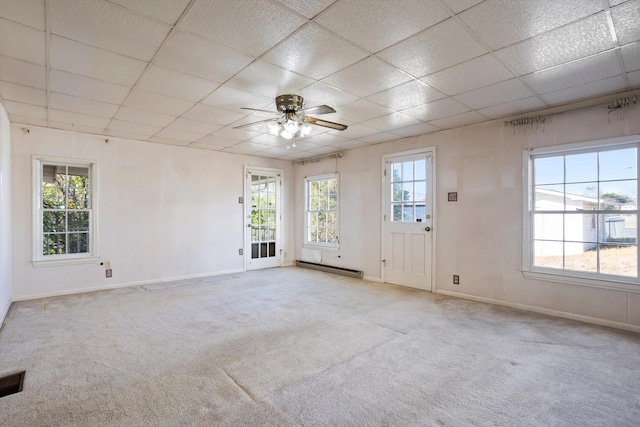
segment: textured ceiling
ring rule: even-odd
[[[0,0],[0,99],[13,122],[220,151],[295,160],[504,117],[587,98],[640,87],[640,0],[175,0]],[[350,125],[343,133],[314,125],[311,136],[295,140],[297,147],[287,149],[288,141],[269,135],[266,124],[235,130],[235,126],[272,117],[264,113],[249,113],[240,106],[273,110],[275,95],[293,93],[305,96],[307,107],[326,103],[338,111],[321,118]]]

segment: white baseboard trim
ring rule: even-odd
[[[383,283],[381,278],[379,277],[368,276],[364,276],[363,279],[369,281],[380,283]]]
[[[113,289],[140,286],[144,285],[199,278],[244,272],[246,270],[240,269],[235,269],[225,271],[204,273],[189,275],[133,282],[110,285],[106,285],[87,288],[51,292],[17,297],[12,299],[13,302],[31,300],[52,297],[99,291]]]
[[[4,324],[4,322],[9,311],[12,301],[8,301],[6,305],[0,312],[0,330]]]
[[[436,293],[474,301],[509,307],[558,317],[609,327],[640,333],[640,325],[633,325],[625,323],[610,321],[593,317],[555,310],[522,304],[507,302],[490,298],[481,297],[452,291],[437,289]]]

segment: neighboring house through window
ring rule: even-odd
[[[539,273],[559,276],[586,279],[585,284],[617,287],[616,283],[638,284],[638,167],[640,138],[633,137],[535,149],[525,152],[526,187],[523,265],[524,273]],[[568,280],[572,283],[581,282]]]
[[[305,223],[306,229],[305,244],[337,248],[339,246],[338,227],[338,174],[329,174],[320,176],[308,177],[305,179],[306,187],[306,214]]]
[[[72,261],[95,256],[96,240],[95,232],[96,226],[95,197],[95,164],[91,162],[68,161],[57,159],[36,159],[34,163],[35,175],[34,183],[36,195],[34,217],[34,252],[33,261]]]

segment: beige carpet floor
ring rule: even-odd
[[[26,370],[24,391],[0,398],[0,426],[174,426],[181,425],[278,426],[640,426],[640,335],[398,287],[291,267],[13,303],[0,336],[0,375]]]

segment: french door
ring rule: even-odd
[[[245,211],[246,241],[245,245],[246,269],[249,270],[281,266],[280,226],[281,220],[280,206],[281,192],[281,180],[282,172],[278,170],[246,167]]]
[[[383,275],[386,282],[431,291],[432,287],[433,199],[433,151],[413,151],[405,154],[385,156],[384,160],[383,235],[384,240],[383,251]]]

